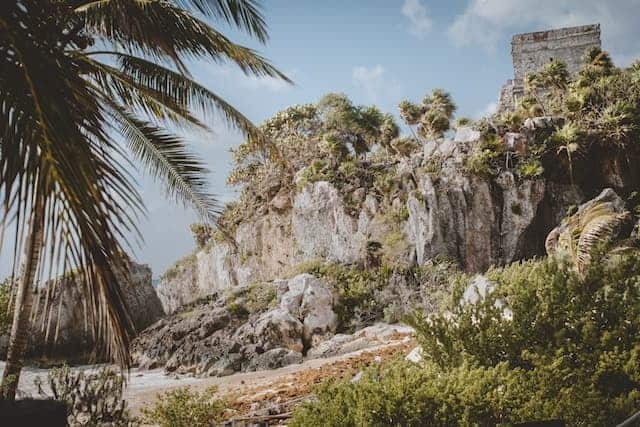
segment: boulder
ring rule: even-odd
[[[337,316],[333,309],[333,294],[327,285],[321,280],[310,274],[300,274],[286,282],[286,291],[280,296],[280,308],[288,312],[302,322],[303,328],[303,337],[307,346],[313,346],[335,333],[338,322]]]
[[[406,325],[394,324],[378,323],[362,329],[352,334],[336,334],[331,338],[320,343],[308,351],[307,357],[312,359],[317,358],[337,356],[389,343],[391,341],[399,341],[409,337],[414,333],[414,329]]]
[[[266,312],[260,316],[253,327],[243,328],[236,335],[244,342],[249,341],[260,346],[265,350],[281,347],[289,349],[301,353],[304,347],[302,339],[303,335],[303,324],[289,312],[281,308]]]
[[[292,364],[297,364],[302,363],[303,357],[301,353],[287,348],[275,348],[253,357],[248,363],[245,368],[246,371],[255,371],[275,369]]]

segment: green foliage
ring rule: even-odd
[[[450,94],[440,89],[434,89],[431,94],[424,97],[420,105],[414,104],[408,101],[402,101],[399,105],[400,116],[409,127],[417,126],[416,130],[418,135],[423,139],[436,138],[442,137],[451,127],[450,122],[456,109],[456,107],[451,98]]]
[[[385,264],[365,268],[335,264],[324,264],[318,261],[306,263],[297,267],[294,274],[310,273],[327,281],[333,288],[338,297],[333,306],[338,316],[341,329],[349,329],[353,326],[362,326],[383,319],[389,322],[396,322],[401,320],[415,308],[420,308],[431,311],[439,305],[443,294],[448,292],[450,281],[463,276],[451,262],[436,260],[419,267],[405,267],[397,266],[391,267]],[[379,242],[372,242],[373,251],[380,248]]]
[[[457,286],[448,314],[417,321],[419,340],[428,359],[444,369],[462,365],[466,359],[482,366],[490,367],[505,363],[512,369],[524,369],[530,385],[528,406],[534,415],[602,425],[630,416],[640,403],[640,393],[636,390],[640,384],[640,347],[634,338],[640,331],[637,319],[640,312],[640,258],[635,254],[615,256],[595,262],[581,276],[554,259],[516,263],[504,268],[491,270],[486,276],[498,285],[497,289],[477,304],[459,304],[465,285]],[[505,312],[507,306],[512,311],[510,315]]]
[[[394,151],[396,153],[402,156],[407,157],[419,150],[420,146],[414,138],[408,137],[403,138],[397,138],[391,143],[391,147]]]
[[[327,161],[319,159],[316,159],[305,169],[302,172],[301,176],[300,185],[303,186],[309,183],[312,183],[320,181],[325,181],[332,182],[334,177],[335,177],[335,173],[330,163]]]
[[[13,316],[12,310],[11,310],[9,305],[11,298],[11,292],[10,279],[6,279],[3,283],[0,284],[0,336],[9,333],[11,327]]]
[[[202,250],[213,237],[213,229],[208,225],[200,223],[194,223],[190,225],[190,230],[193,236],[196,243],[196,247]]]
[[[151,425],[158,425],[161,427],[206,427],[217,424],[222,421],[224,412],[227,406],[225,401],[215,398],[217,387],[211,387],[201,392],[195,391],[191,391],[188,387],[184,387],[169,391],[159,396],[153,407],[143,409],[143,415],[145,422]]]
[[[474,303],[460,301],[471,281],[467,278],[456,281],[450,303],[440,314],[428,316],[419,313],[413,319],[424,360],[420,366],[401,360],[386,368],[374,368],[367,371],[359,382],[328,382],[319,388],[317,401],[304,404],[295,412],[291,426],[322,426],[397,425],[416,426],[499,425],[549,419],[562,419],[569,425],[615,425],[633,414],[640,405],[640,345],[636,341],[640,328],[640,257],[635,253],[628,255],[612,255],[592,263],[583,276],[554,259],[528,261],[489,271],[486,276],[497,285]]]
[[[194,253],[189,254],[175,262],[170,268],[165,271],[165,272],[160,279],[168,281],[174,279],[184,272],[190,270],[194,268],[197,262],[197,257],[195,251]]]
[[[454,126],[455,128],[459,128],[463,127],[470,126],[474,123],[473,122],[470,118],[466,117],[461,117],[457,119],[456,120]]]
[[[344,94],[327,94],[316,104],[297,105],[285,109],[263,123],[260,128],[271,143],[269,151],[249,140],[233,151],[235,165],[228,178],[228,184],[239,187],[240,193],[239,208],[233,216],[224,214],[229,208],[225,207],[222,218],[218,222],[219,228],[228,228],[228,234],[233,234],[235,223],[266,207],[276,194],[291,193],[309,183],[326,180],[339,189],[346,187],[350,189],[361,187],[367,188],[371,185],[375,171],[367,161],[369,152],[393,152],[392,143],[399,136],[399,129],[390,114],[383,113],[373,106],[354,105]],[[298,182],[298,189],[293,183]]]
[[[227,301],[227,308],[233,313],[241,316],[245,314],[261,313],[275,307],[276,299],[276,290],[272,283],[258,282],[250,285],[245,288],[234,290]]]
[[[525,179],[529,179],[536,178],[543,175],[544,169],[540,160],[533,158],[527,158],[519,163],[517,171],[518,175]]]
[[[126,401],[122,398],[124,382],[122,375],[108,368],[102,368],[96,372],[71,370],[67,365],[61,368],[52,369],[48,374],[48,382],[54,399],[65,402],[68,406],[68,422],[71,427],[88,426],[102,426],[106,425],[129,426],[138,425],[138,421],[129,414]],[[41,390],[41,380],[38,376],[35,381],[37,387]]]
[[[526,383],[522,382],[521,372],[508,370],[504,364],[488,368],[464,364],[444,374],[438,367],[430,363],[421,368],[406,361],[398,360],[386,368],[369,368],[358,383],[330,381],[318,388],[316,402],[303,404],[296,410],[289,426],[341,426],[468,426],[473,425],[492,426],[511,421],[518,418],[503,415],[524,402]]]

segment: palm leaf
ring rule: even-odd
[[[220,18],[229,23],[233,22],[239,28],[245,31],[262,42],[266,41],[268,37],[267,32],[267,27],[263,17],[259,9],[259,3],[254,0],[172,0],[178,6],[190,10],[195,9],[204,14]]]
[[[120,133],[124,138],[131,151],[135,155],[139,162],[146,166],[152,176],[164,180],[166,192],[185,205],[194,207],[206,222],[212,222],[218,206],[216,201],[211,194],[207,192],[207,183],[204,177],[208,171],[200,160],[188,151],[183,140],[147,122],[140,120],[120,106],[110,102],[112,119],[118,124]]]
[[[184,73],[188,72],[182,58],[207,58],[219,62],[230,60],[239,66],[244,72],[259,76],[268,76],[289,81],[287,77],[275,68],[266,60],[251,49],[234,43],[203,21],[198,19],[185,10],[175,6],[166,1],[132,0],[106,0],[98,2],[92,2],[77,8],[76,11],[84,21],[87,31],[94,33],[118,48],[130,53],[140,53],[158,60],[170,60]]]

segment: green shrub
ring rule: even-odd
[[[11,297],[11,289],[8,278],[0,286],[0,335],[7,334],[10,330],[12,322],[13,314],[10,308],[9,304]]]
[[[176,278],[182,273],[195,267],[197,260],[196,252],[192,252],[194,253],[189,254],[175,262],[169,269],[165,271],[161,278],[163,280],[171,280]]]
[[[296,411],[291,425],[327,426],[394,425],[419,426],[496,425],[550,419],[562,419],[569,425],[615,425],[633,414],[640,406],[640,321],[640,258],[636,252],[627,255],[616,254],[596,259],[583,274],[577,275],[574,270],[553,259],[528,261],[489,271],[486,275],[497,287],[475,303],[461,303],[461,299],[470,282],[468,278],[457,282],[450,303],[442,313],[429,316],[417,314],[412,321],[423,350],[424,363],[420,367],[401,360],[386,369],[369,370],[357,384],[329,382],[318,390],[318,401],[305,404]]]
[[[112,369],[106,368],[101,369],[96,372],[71,370],[67,365],[63,367],[51,370],[48,374],[48,382],[54,398],[68,404],[68,422],[70,426],[131,426],[138,425],[138,421],[128,413],[126,400],[122,399],[124,382],[122,375]],[[41,380],[38,376],[35,381],[37,387],[41,390]]]
[[[227,403],[214,397],[217,390],[215,386],[201,392],[193,391],[186,387],[169,391],[159,396],[153,407],[143,409],[144,421],[149,424],[164,427],[207,427],[219,423],[222,419]]]
[[[522,161],[518,166],[518,174],[523,178],[528,179],[535,178],[541,176],[544,172],[544,168],[539,160],[534,158]]]
[[[415,309],[433,310],[440,305],[443,295],[449,294],[449,283],[464,277],[453,263],[442,260],[434,260],[425,265],[417,267],[406,267],[383,265],[373,268],[361,268],[357,266],[347,266],[336,264],[324,264],[313,262],[303,265],[306,269],[298,268],[297,273],[309,273],[325,280],[332,286],[337,297],[333,307],[338,316],[340,330],[348,330],[355,326],[362,326],[383,319],[389,322],[396,322],[402,320]]]
[[[250,285],[246,288],[240,290],[236,290],[232,293],[227,301],[227,308],[234,314],[240,316],[253,313],[261,313],[275,307],[276,299],[276,290],[272,283],[258,282]]]
[[[433,364],[421,367],[399,360],[385,368],[374,368],[367,370],[359,382],[328,382],[318,389],[316,402],[304,404],[296,410],[290,423],[290,427],[349,426],[467,426],[475,425],[492,426],[513,420],[503,415],[524,402],[526,384],[522,380],[522,372],[510,370],[504,364],[489,368],[465,364],[446,373]]]

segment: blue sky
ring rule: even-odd
[[[200,62],[192,64],[192,71],[196,79],[229,101],[257,124],[289,105],[314,102],[328,92],[343,92],[358,104],[375,104],[383,110],[395,113],[397,104],[403,99],[419,100],[436,86],[449,90],[458,106],[458,116],[478,117],[491,110],[497,98],[500,85],[512,75],[510,56],[510,39],[513,34],[571,25],[601,23],[604,48],[610,51],[618,65],[627,65],[640,54],[640,0],[341,0],[267,0],[263,2],[265,16],[270,29],[270,41],[263,46],[224,26],[219,27],[235,41],[254,47],[294,80],[296,85],[289,86],[279,81],[245,76],[232,66]],[[173,262],[194,249],[188,225],[196,219],[193,213],[164,198],[159,186],[142,175],[138,184],[147,204],[148,217],[139,224],[145,241],[133,254],[137,260],[151,265],[155,277],[160,276]],[[229,149],[242,141],[241,136],[227,130],[221,122],[213,121],[214,135],[194,135],[190,137],[194,148],[211,168],[211,189],[223,201],[233,198],[234,193],[224,185],[231,161]],[[3,258],[0,269],[6,273],[8,260]]]
[[[491,110],[503,82],[512,76],[510,56],[510,39],[513,34],[562,26],[601,22],[604,48],[610,51],[618,64],[629,64],[640,52],[640,29],[636,24],[640,11],[640,0],[595,1],[529,0],[351,0],[347,1],[273,0],[264,2],[264,11],[270,30],[270,40],[264,47],[231,30],[222,27],[233,40],[254,47],[294,80],[296,85],[289,86],[279,81],[245,76],[233,67],[200,62],[193,64],[193,74],[199,81],[228,100],[258,124],[289,105],[317,101],[322,95],[331,91],[346,93],[357,104],[377,104],[382,110],[396,113],[396,105],[404,98],[418,100],[432,88],[440,87],[452,92],[460,116],[478,117]],[[166,200],[153,182],[142,176],[140,184],[149,212],[148,218],[140,223],[145,241],[135,254],[138,261],[150,264],[156,278],[175,261],[193,249],[193,242],[187,227],[196,217],[190,212]],[[234,197],[233,191],[224,186],[231,160],[228,150],[241,142],[242,138],[226,129],[222,123],[213,123],[214,136],[193,136],[194,149],[206,160],[212,172],[210,176],[211,188],[224,201]]]

